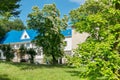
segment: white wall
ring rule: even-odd
[[[78,46],[78,44],[80,44],[86,41],[87,37],[89,36],[89,34],[84,32],[82,33],[77,32],[73,27],[72,32],[72,50],[76,49]]]
[[[67,51],[72,50],[72,38],[70,37],[66,37],[64,41],[68,42],[67,43],[65,47],[64,51]]]
[[[3,51],[1,49],[0,52],[0,59],[5,59],[7,58],[3,55]]]
[[[16,43],[10,44],[13,49],[18,49],[22,46],[20,45],[23,45],[27,48],[34,48],[35,47],[32,43],[28,42],[22,42],[24,43],[20,42],[22,43]]]

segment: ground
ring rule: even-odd
[[[77,69],[72,67],[69,67],[65,65],[37,65],[33,64],[19,63],[12,63],[4,62],[0,62],[0,80],[80,80],[80,78],[76,75],[77,71]]]

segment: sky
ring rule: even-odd
[[[26,25],[27,16],[30,12],[31,13],[33,5],[34,6],[39,6],[40,9],[42,9],[45,4],[50,4],[55,3],[61,14],[61,18],[62,18],[64,14],[68,15],[70,11],[77,8],[86,1],[84,0],[21,0],[20,5],[22,6],[20,8],[21,12],[19,16],[20,16],[20,18],[24,23]]]

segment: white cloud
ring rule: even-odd
[[[86,1],[84,0],[69,0],[72,2],[79,4],[82,4]]]

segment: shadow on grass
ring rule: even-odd
[[[84,73],[86,71],[86,68],[84,66],[81,66],[81,67],[77,68],[76,67],[71,67],[71,69],[70,70],[66,70],[66,72],[71,74],[71,76],[78,76],[79,77],[82,76],[82,73]],[[73,69],[72,69],[73,68]]]
[[[0,73],[0,80],[10,80],[12,79],[8,78],[8,75],[4,74],[1,75]]]
[[[12,65],[18,67],[22,70],[32,70],[42,68],[52,68],[50,69],[57,68],[67,68],[66,65],[59,65],[61,64],[52,65],[48,64],[50,65],[46,64],[36,64],[38,65],[34,64],[24,63],[19,63],[7,62],[3,62],[3,63]]]
[[[80,74],[81,72],[77,70],[67,70],[66,72],[71,74],[71,76],[80,76]]]
[[[71,76],[79,76],[80,72],[81,71],[73,70],[71,71],[66,71],[66,72],[71,74]]]

